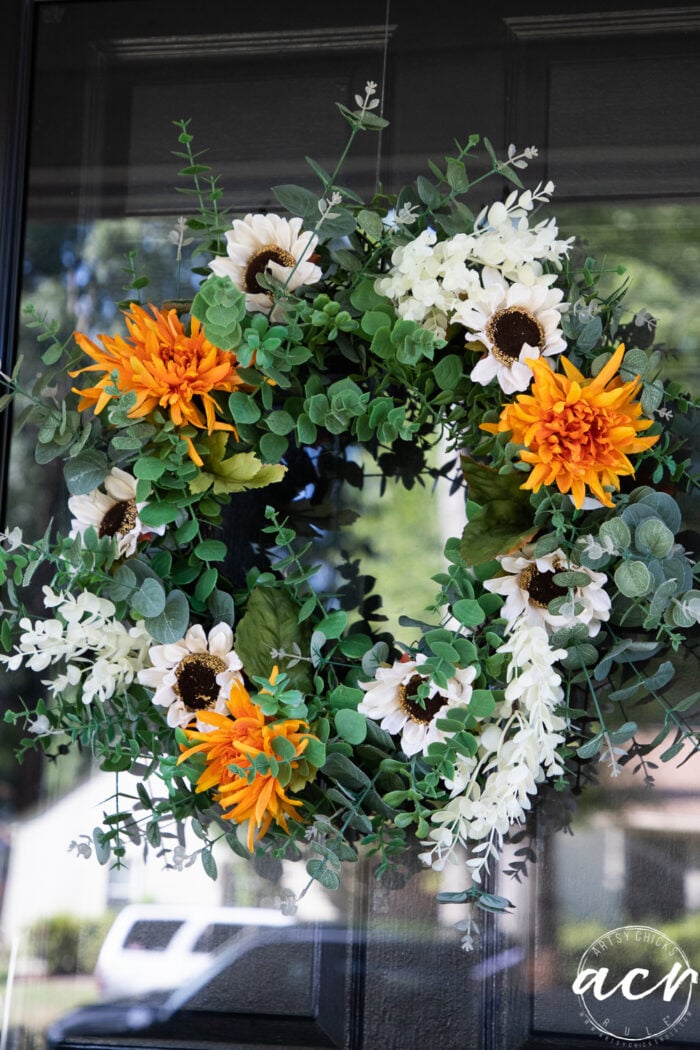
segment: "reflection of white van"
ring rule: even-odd
[[[210,963],[215,952],[225,944],[230,944],[244,930],[293,924],[295,920],[274,909],[250,907],[186,908],[181,905],[128,905],[118,914],[101,947],[95,970],[95,976],[103,996],[110,998],[178,987],[204,970]]]

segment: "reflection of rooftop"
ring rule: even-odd
[[[602,809],[593,823],[609,823],[612,815],[615,825],[644,830],[655,830],[671,833],[679,832],[692,833],[700,830],[700,752],[689,743],[669,761],[661,761],[661,756],[674,742],[671,734],[656,750],[644,758],[654,779],[653,787],[644,784],[644,771],[638,758],[623,766],[618,777],[611,777],[608,764],[601,765],[601,787],[612,796],[610,800],[614,807],[614,812]],[[654,729],[646,729],[637,733],[637,739],[643,744],[653,741],[658,731]]]
[[[680,751],[667,761],[663,761],[661,756],[670,749],[674,742],[674,735],[671,731],[656,749],[643,757],[654,782],[653,788],[646,788],[644,784],[645,771],[640,759],[636,758],[622,766],[618,776],[611,777],[609,763],[602,762],[600,768],[600,783],[606,790],[617,791],[630,791],[648,793],[655,791],[679,794],[697,794],[700,790],[700,748],[694,748],[689,741],[685,743]],[[648,745],[655,739],[661,727],[646,727],[637,731],[634,738],[642,745]]]

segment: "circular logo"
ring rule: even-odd
[[[693,987],[698,982],[698,973],[691,967],[683,950],[663,933],[651,927],[631,925],[614,929],[597,938],[582,955],[572,989],[578,996],[585,1019],[597,1032],[623,1045],[636,1046],[661,1041],[681,1025],[689,1009]]]

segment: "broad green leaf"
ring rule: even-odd
[[[370,786],[370,781],[365,773],[344,755],[340,754],[330,754],[322,768],[322,773],[330,779],[335,780],[344,787],[356,792],[364,790]]]
[[[467,480],[469,499],[480,505],[480,509],[471,515],[462,535],[460,550],[464,560],[469,566],[490,560],[520,546],[532,537],[536,530],[533,521],[533,510],[528,493],[521,488],[521,473],[502,474],[462,456],[462,467]]]
[[[281,205],[294,215],[299,216],[310,222],[315,223],[319,217],[318,203],[320,199],[318,195],[303,187],[291,184],[286,184],[272,187],[272,192]]]
[[[311,683],[309,664],[304,660],[293,666],[286,666],[284,661],[272,657],[272,651],[282,651],[292,654],[295,642],[304,655],[308,655],[311,631],[307,622],[299,624],[299,607],[284,586],[257,586],[251,592],[246,611],[238,623],[235,639],[235,648],[242,661],[248,675],[268,678],[276,662],[289,677],[291,686],[306,694],[310,691]]]
[[[210,453],[203,457],[204,465],[189,487],[194,494],[199,494],[211,489],[215,495],[237,492],[260,488],[280,481],[286,472],[286,467],[280,464],[263,464],[252,452],[236,453],[224,459],[228,440],[224,433],[215,433],[209,440]],[[276,435],[264,435],[277,440]]]
[[[167,469],[165,462],[155,457],[149,456],[143,456],[134,462],[133,473],[136,478],[152,481],[158,480]]]
[[[462,625],[470,627],[476,626],[484,622],[485,618],[484,611],[478,601],[471,599],[460,599],[452,605],[452,612],[455,617]]]
[[[143,524],[155,527],[169,524],[176,520],[179,513],[179,509],[176,504],[164,503],[150,503],[143,507],[139,512],[139,518]]]
[[[241,391],[234,391],[229,397],[229,409],[235,422],[239,424],[255,424],[261,417],[261,411],[259,406],[252,396]]]

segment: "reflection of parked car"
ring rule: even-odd
[[[171,991],[156,991],[78,1008],[51,1025],[46,1034],[46,1050],[63,1050],[88,1044],[93,1047],[168,1048],[174,1045],[191,1047],[219,1045],[227,1047],[269,1042],[287,1046],[339,1046],[342,1039],[342,988],[347,972],[348,929],[333,926],[296,924],[286,928],[261,927],[242,931],[233,941],[221,948],[207,970]],[[157,952],[151,953],[151,966],[158,968]]]
[[[176,990],[81,1007],[54,1023],[46,1034],[46,1050],[76,1050],[89,1045],[90,1050],[170,1050],[174,1046],[195,1050],[250,1050],[254,1046],[341,1048],[353,1044],[363,1022],[354,1009],[360,999],[372,1012],[373,1048],[396,1046],[397,1022],[405,1032],[423,1033],[425,1020],[436,1029],[449,1008],[468,992],[466,981],[471,969],[452,932],[418,926],[393,933],[379,927],[361,930],[333,924],[300,923],[284,928],[263,928],[246,931],[219,952],[206,971]],[[426,973],[431,975],[426,995]]]
[[[246,929],[265,927],[280,927],[292,924],[294,920],[273,909],[237,907],[204,908],[157,905],[128,905],[118,914],[104,941],[97,960],[95,974],[103,997],[125,996],[178,987],[205,970],[218,950]]]

